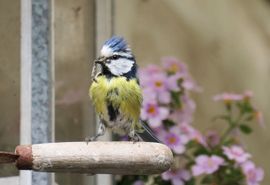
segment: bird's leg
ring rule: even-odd
[[[128,135],[130,138],[132,142],[133,140],[133,143],[138,142],[142,140],[137,134],[135,130],[134,129],[130,131]]]
[[[103,124],[100,120],[98,131],[96,135],[92,137],[89,137],[85,138],[85,140],[87,143],[87,144],[89,143],[87,142],[96,141],[97,138],[104,135],[105,133],[106,128],[104,124],[104,122]]]

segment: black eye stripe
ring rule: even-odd
[[[115,60],[121,57],[118,55],[114,55],[110,57],[110,58]]]
[[[107,59],[116,60],[122,58],[124,58],[130,60],[134,60],[134,57],[130,57],[119,55],[114,55],[110,57]],[[117,57],[116,58],[116,56],[117,56]]]

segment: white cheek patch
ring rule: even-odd
[[[112,74],[117,76],[122,75],[130,71],[134,64],[134,61],[129,60],[124,58],[116,60],[113,60],[108,64],[105,65],[110,69],[110,71]]]
[[[109,47],[105,45],[105,46],[102,47],[101,52],[101,56],[109,57],[113,55],[113,50]]]

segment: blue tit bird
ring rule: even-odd
[[[95,140],[100,136],[104,135],[106,128],[108,128],[117,133],[128,135],[133,141],[146,140],[153,142],[159,142],[149,127],[144,124],[140,119],[140,111],[143,98],[141,89],[136,75],[137,67],[135,58],[125,40],[121,37],[114,36],[105,42],[101,49],[99,58],[95,61],[92,74],[93,78],[93,82],[90,87],[89,94],[100,121],[97,134],[93,137],[86,140],[90,141]],[[97,65],[99,65],[100,71],[96,73]]]

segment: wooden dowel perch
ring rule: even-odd
[[[15,152],[18,157],[16,161],[16,165],[18,169],[39,171],[44,172],[73,172],[93,174],[113,174],[138,175],[159,174],[169,169],[173,161],[173,156],[171,150],[166,146],[162,144],[145,142],[89,142],[88,144],[85,142],[68,142],[66,143],[56,143],[38,144],[26,146],[17,146]]]

